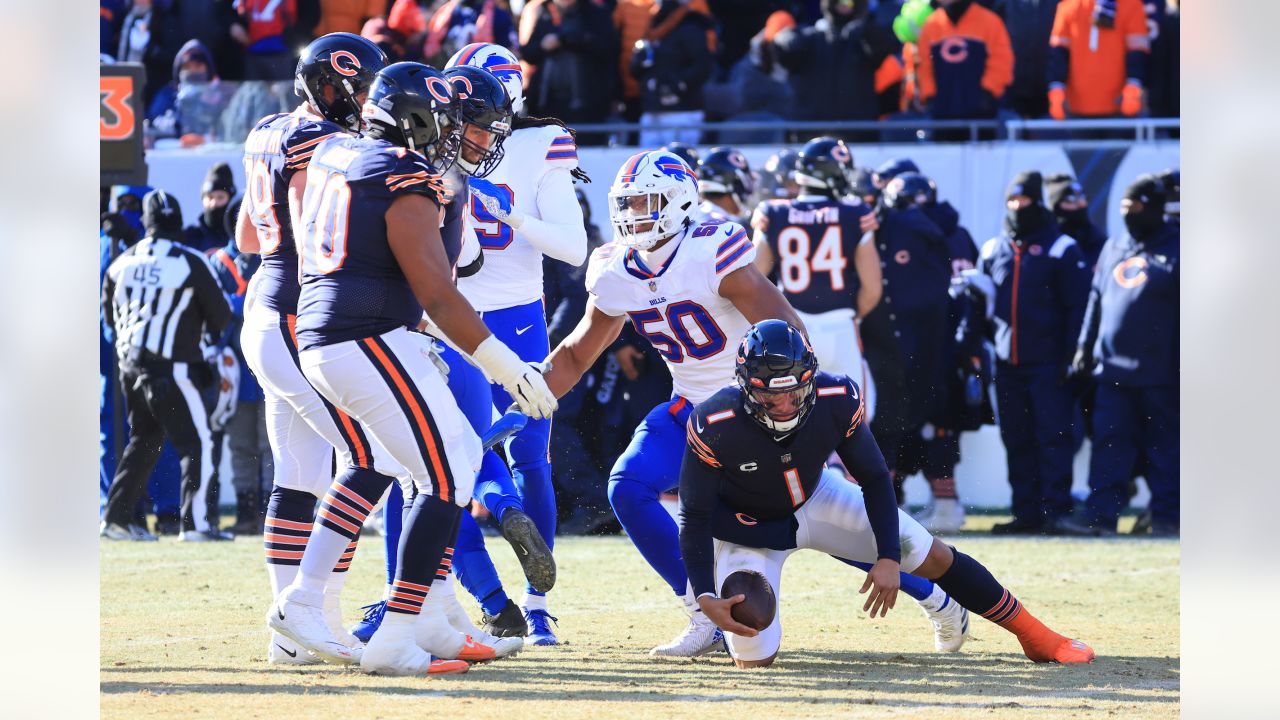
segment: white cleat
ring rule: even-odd
[[[292,585],[283,591],[270,608],[267,615],[267,623],[270,628],[294,641],[326,662],[338,664],[355,664],[361,661],[360,650],[344,645],[335,638],[326,621],[323,609],[323,593],[309,592]]]
[[[322,660],[309,651],[299,646],[292,640],[278,633],[273,632],[268,649],[268,664],[272,665],[293,666],[299,666],[323,664]]]
[[[938,652],[958,652],[968,636],[969,626],[969,612],[952,598],[940,587],[935,585],[933,593],[925,601],[919,601],[919,604],[934,627],[935,647]]]
[[[453,628],[443,613],[435,608],[428,608],[424,606],[423,611],[415,617],[413,628],[413,637],[418,646],[434,656],[445,659],[456,659],[466,646],[467,637]]]
[[[698,657],[722,648],[724,639],[723,632],[699,611],[690,616],[688,624],[682,633],[670,642],[651,649],[649,654],[653,657]]]
[[[362,647],[361,641],[349,632],[343,624],[341,615],[340,600],[338,596],[326,593],[324,597],[323,610],[325,621],[333,636],[341,643],[352,648]]]
[[[365,647],[360,662],[361,670],[367,673],[388,676],[420,676],[425,677],[429,674],[432,662],[431,655],[418,646],[413,637],[417,616],[394,612],[388,612],[379,628]]]
[[[941,498],[935,500],[929,513],[918,521],[932,534],[950,534],[959,532],[963,528],[965,521],[965,511],[963,505],[955,498]]]
[[[477,642],[491,647],[495,655],[495,660],[516,655],[524,646],[523,637],[499,637],[491,635],[483,630],[476,627],[470,619],[454,594],[444,593],[444,597],[440,601],[440,608],[445,612],[446,618],[453,629]],[[434,586],[432,592],[436,590]]]

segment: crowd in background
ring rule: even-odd
[[[510,48],[520,59],[531,114],[559,117],[571,125],[620,121],[642,124],[639,145],[651,147],[674,140],[695,143],[712,140],[684,127],[708,121],[814,121],[1179,116],[1179,0],[523,0],[100,0],[102,61],[145,65],[148,140],[175,138],[190,146],[210,140],[241,141],[255,119],[292,106],[291,79],[298,49],[317,36],[334,31],[356,32],[379,44],[392,60],[419,60],[438,66],[470,42],[494,42]],[[783,142],[782,129],[721,132],[715,138],[724,143]],[[606,143],[607,135],[583,134],[581,144]]]
[[[1118,516],[1144,476],[1161,515],[1142,519],[1137,531],[1177,534],[1177,256],[1180,180],[1177,170],[1133,184],[1122,207],[1129,231],[1112,240],[1088,218],[1089,200],[1074,177],[1021,173],[1006,192],[1005,232],[987,242],[976,242],[931,180],[908,158],[898,158],[875,169],[850,167],[849,192],[875,208],[879,224],[875,238],[885,276],[884,301],[861,321],[867,362],[877,385],[877,418],[871,421],[898,483],[922,471],[935,495],[924,522],[937,532],[955,531],[965,522],[954,479],[960,433],[996,422],[1006,447],[1015,518],[996,532],[1094,535],[1114,532]],[[660,356],[629,328],[561,402],[552,427],[551,452],[563,534],[618,530],[606,496],[610,469],[641,417],[671,394],[671,379]],[[258,257],[237,252],[233,235],[239,201],[230,168],[221,162],[208,170],[198,214],[182,233],[183,243],[205,254],[233,312],[227,329],[207,341],[211,361],[222,362],[225,348],[238,359],[238,382],[209,385],[207,393],[233,394],[238,402],[217,425],[216,445],[230,453],[237,508],[236,534],[258,534],[272,471],[260,389],[246,366],[238,344],[245,291]],[[729,172],[728,192],[703,195],[744,224],[757,203],[795,198],[796,151],[783,150],[754,172],[742,160],[730,168],[709,167],[707,162],[730,154],[674,144],[671,149],[704,175]],[[103,191],[100,241],[103,273],[115,256],[150,233],[141,211],[150,188],[119,186]],[[575,326],[586,308],[585,269],[546,258],[544,264],[546,314],[552,347]],[[177,457],[166,451],[136,512],[139,525],[154,511],[159,533],[177,532],[179,512]],[[104,499],[115,470],[118,429],[113,409],[111,328],[103,326],[101,477]],[[1073,515],[1072,459],[1087,435],[1095,441],[1089,505]],[[591,248],[606,242],[580,189],[578,193]],[[937,324],[904,320],[936,316]]]

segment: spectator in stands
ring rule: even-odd
[[[707,0],[707,15],[716,19],[718,28],[717,59],[720,71],[726,72],[737,64],[750,50],[754,40],[766,23],[769,17],[776,12],[783,12],[795,22],[794,15],[786,9],[795,3],[772,0]]]
[[[346,32],[358,34],[366,21],[371,18],[385,16],[387,11],[387,0],[319,0],[320,11],[319,20],[312,32],[317,37],[334,32]]]
[[[361,36],[378,45],[388,57],[388,64],[404,61],[408,58],[407,38],[401,33],[391,27],[386,19],[380,18],[372,18],[365,23],[361,31]]]
[[[111,51],[117,62],[145,63],[156,51],[151,43],[153,16],[151,0],[135,0],[121,19],[119,30],[119,43]],[[121,11],[125,8],[125,3],[120,3]]]
[[[588,0],[548,0],[526,6],[521,21],[521,56],[537,69],[529,80],[526,97],[532,106],[531,114],[553,116],[571,124],[603,122],[607,117],[616,75],[613,64],[616,53],[615,36],[609,11]],[[579,136],[579,142],[589,143],[592,138]]]
[[[117,61],[121,61],[115,56],[118,46],[116,40],[122,22],[127,12],[127,3],[123,0],[100,0],[100,55],[110,56]]]
[[[1043,179],[1038,171],[1019,173],[1007,191],[1005,233],[984,243],[977,268],[994,283],[993,335],[997,359],[995,374],[998,425],[1006,448],[1009,481],[1012,487],[1013,521],[992,527],[995,534],[1059,533],[1058,522],[1072,511],[1070,489],[1072,481],[1074,398],[1063,382],[1079,332],[1091,273],[1077,244],[1069,236],[1064,236],[1043,200]]]
[[[1050,117],[1061,120],[1069,115],[1083,117],[1136,116],[1143,110],[1143,90],[1146,80],[1150,46],[1146,17],[1140,0],[1063,0],[1058,6],[1050,40],[1051,47],[1048,68]]]
[[[1168,0],[1164,15],[1156,25],[1156,33],[1152,39],[1149,75],[1148,104],[1150,114],[1155,117],[1180,117],[1180,16],[1178,0]]]
[[[774,38],[777,61],[788,71],[795,102],[792,120],[875,120],[880,112],[875,74],[883,63],[898,50],[900,44],[890,28],[868,14],[867,0],[821,0],[823,18],[815,26],[790,28],[780,31]]]
[[[292,78],[297,60],[297,53],[287,44],[298,17],[296,0],[236,0],[237,22],[231,28],[232,37],[243,47],[245,54],[245,80],[283,80]]]
[[[157,92],[166,85],[166,79],[170,75],[173,56],[172,51],[166,52],[166,38],[174,35],[172,30],[166,32],[166,25],[172,25],[172,11],[162,7],[156,7],[152,0],[133,0],[119,30],[118,50],[115,54],[117,62],[137,62],[143,64],[146,71],[145,106],[149,107]]]
[[[644,39],[649,30],[653,13],[657,5],[657,0],[618,0],[613,13],[613,19],[619,42],[618,68],[621,85],[621,98],[623,105],[623,118],[628,122],[638,122],[642,110],[640,100],[640,85],[630,71],[630,61],[636,42]]]
[[[1050,35],[1058,2],[1047,2],[1043,0],[995,0],[993,8],[1003,20],[1010,38],[1014,57],[1013,80],[1004,97],[1004,106],[1024,118],[1042,118],[1048,113],[1047,92],[1048,88],[1047,69]]]
[[[221,115],[218,127],[218,140],[230,142],[242,142],[257,122],[268,115],[283,112],[290,112],[298,106],[298,98],[295,94],[292,79],[270,82],[247,82],[241,84]]]
[[[180,46],[190,40],[198,40],[204,45],[223,78],[231,80],[243,79],[243,48],[232,40],[231,27],[237,18],[232,0],[201,1],[181,0],[152,0],[153,4],[167,11],[166,29],[173,30],[167,38],[169,48]]]
[[[426,33],[422,49],[423,62],[442,68],[450,57],[463,47],[474,42],[496,43],[514,51],[519,43],[515,21],[510,11],[494,0],[450,0],[440,6],[419,30],[425,29]],[[410,25],[417,28],[416,21]]]
[[[173,60],[172,81],[157,93],[148,111],[147,120],[154,137],[182,137],[185,145],[197,145],[203,143],[203,135],[212,134],[222,110],[230,100],[236,88],[220,82],[212,56],[202,42],[194,39],[187,42]]]
[[[1106,233],[1091,220],[1089,214],[1089,202],[1081,185],[1069,174],[1056,174],[1045,178],[1045,186],[1050,209],[1053,213],[1062,231],[1073,238],[1079,245],[1088,267],[1092,270],[1096,265],[1098,257],[1107,238]]]
[[[705,120],[703,86],[710,76],[714,65],[714,46],[713,23],[710,17],[679,0],[661,0],[646,39],[636,44],[630,62],[631,73],[640,84],[642,105],[640,146],[656,147],[675,140],[696,145],[700,140],[700,132],[696,129],[662,130],[663,126],[697,125]]]
[[[224,230],[229,238],[226,244],[212,253],[212,265],[215,277],[230,300],[231,320],[222,335],[224,344],[234,352],[239,363],[240,371],[236,409],[225,425],[224,434],[230,454],[232,481],[236,494],[236,521],[230,532],[239,535],[256,535],[262,533],[265,502],[264,486],[269,488],[273,478],[273,460],[267,433],[263,391],[245,361],[240,342],[240,334],[244,320],[244,304],[248,283],[261,264],[261,256],[257,254],[241,254],[233,238],[241,202],[237,200],[226,207]]]
[[[225,221],[228,205],[236,193],[236,187],[230,166],[224,162],[218,162],[209,169],[201,190],[202,212],[195,224],[185,228],[183,243],[202,253],[210,254],[226,245],[233,235],[227,231]]]
[[[918,82],[920,98],[929,114],[936,119],[954,119],[995,118],[1001,98],[1013,79],[1014,58],[1008,32],[999,16],[971,0],[938,0],[939,7],[929,16],[921,30],[918,42]]]
[[[776,51],[772,42],[778,33],[795,25],[795,21],[789,13],[778,11],[771,15],[763,28],[751,41],[749,52],[734,65],[724,82],[708,82],[704,90],[706,106],[715,119],[783,122],[790,114],[794,100],[786,76],[786,72],[776,60]],[[783,141],[781,127],[776,133],[764,132],[721,131],[721,142],[741,144],[763,144]]]

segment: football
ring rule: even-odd
[[[720,597],[728,598],[741,594],[746,597],[743,601],[732,606],[731,615],[735,621],[760,631],[768,627],[772,622],[776,612],[776,597],[773,589],[763,574],[753,570],[739,570],[727,576],[722,584]]]

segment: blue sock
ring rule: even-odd
[[[477,599],[487,614],[496,615],[507,605],[508,597],[504,591],[498,574],[486,549],[483,536],[478,525],[469,513],[463,512],[453,557],[453,570],[461,585]]]
[[[399,483],[395,482],[391,485],[387,499],[383,510],[385,530],[384,543],[387,585],[390,586],[394,581],[397,564],[397,553],[402,530],[405,504]]]
[[[488,451],[484,456],[473,495],[495,518],[500,523],[508,509],[525,510],[514,480],[505,463],[494,451]]]
[[[901,584],[900,589],[909,596],[919,601],[925,600],[933,593],[934,583],[930,580],[907,573],[900,573]],[[866,572],[873,568],[871,563],[850,560],[835,556],[831,556],[844,563],[858,568]]]
[[[678,527],[670,515],[661,504],[658,493],[647,486],[624,476],[614,476],[609,483],[609,500],[614,511],[624,529],[644,558],[670,586],[675,594],[682,597],[687,590],[687,575],[680,552]]]

